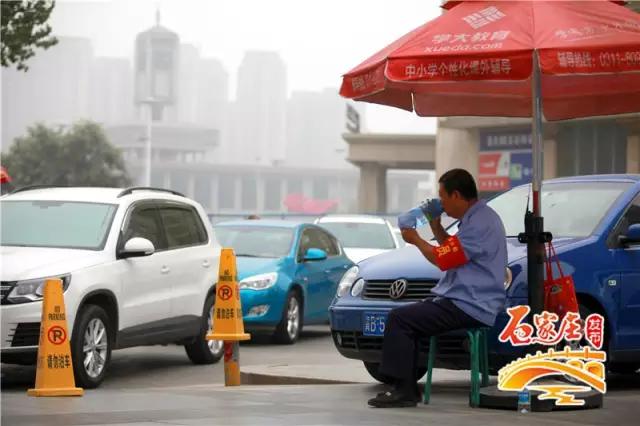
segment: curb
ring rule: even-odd
[[[241,384],[246,385],[325,385],[348,384],[359,384],[359,382],[353,381],[315,378],[311,377],[289,376],[256,372],[248,371],[240,371]]]

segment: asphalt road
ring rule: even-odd
[[[111,364],[108,374],[101,387],[107,389],[131,389],[213,384],[224,384],[223,360],[214,365],[198,366],[190,363],[182,346],[152,346],[113,351]],[[251,341],[241,343],[240,356],[241,365],[315,364],[330,364],[344,362],[344,358],[340,356],[334,347],[328,326],[313,326],[305,328],[299,341],[293,345],[281,345],[273,344],[268,336],[255,335]],[[35,367],[30,367],[2,364],[1,372],[2,376],[1,388],[3,392],[22,392],[35,383]]]
[[[603,409],[550,414],[534,413],[524,416],[512,411],[472,409],[468,407],[468,372],[434,372],[434,392],[431,404],[413,409],[375,411],[366,406],[366,400],[384,387],[373,382],[350,385],[262,386],[223,387],[223,364],[196,366],[190,363],[181,346],[135,348],[114,352],[109,374],[99,390],[85,392],[84,398],[28,398],[25,390],[34,384],[35,372],[33,367],[2,365],[2,423],[18,426],[116,425],[121,426],[202,425],[220,424],[233,425],[261,424],[266,425],[342,425],[360,424],[394,426],[433,424],[459,426],[474,424],[508,426],[517,422],[522,425],[577,426],[591,425],[606,426],[612,424],[619,426],[636,425],[640,398],[640,374],[608,377],[608,391]],[[307,328],[299,342],[291,346],[274,345],[265,336],[255,336],[252,341],[241,344],[241,364],[246,366],[285,365],[309,368],[330,367],[340,371],[363,368],[360,363],[342,358],[333,347],[328,326]]]

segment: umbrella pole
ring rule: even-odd
[[[533,212],[527,211],[525,218],[525,232],[527,247],[527,257],[528,301],[532,314],[539,314],[544,310],[543,276],[544,266],[544,242],[550,239],[550,235],[544,233],[543,219],[541,208],[541,191],[543,167],[542,115],[541,80],[538,52],[534,50],[532,77],[532,155],[533,175],[532,184]]]

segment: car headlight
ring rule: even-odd
[[[336,296],[338,297],[342,297],[347,294],[349,290],[354,283],[358,276],[359,270],[358,266],[353,266],[345,273],[339,283]]]
[[[509,267],[506,267],[505,273],[505,277],[504,286],[505,290],[508,290],[511,285],[513,280],[513,276],[512,272]]]
[[[70,284],[71,276],[69,275],[63,275],[65,276],[54,277],[50,277],[35,279],[20,281],[17,282],[7,297],[7,300],[11,303],[15,304],[32,302],[41,300],[44,293],[44,284],[47,279],[58,278],[62,280],[63,284],[63,292],[66,291]]]
[[[239,286],[240,289],[262,290],[267,289],[273,286],[277,281],[279,275],[275,272],[271,273],[267,273],[248,277],[240,281]]]
[[[360,277],[353,285],[351,289],[351,295],[354,297],[359,297],[362,292],[364,288],[365,280],[361,278]]]

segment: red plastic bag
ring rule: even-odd
[[[572,276],[565,276],[563,272],[553,244],[549,241],[547,251],[547,255],[545,263],[546,269],[546,277],[544,283],[544,306],[546,311],[552,312],[557,314],[561,321],[567,312],[572,312],[579,313],[579,308],[577,300],[574,282]],[[554,261],[560,274],[558,278],[554,278],[553,266]]]

